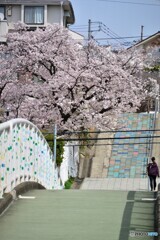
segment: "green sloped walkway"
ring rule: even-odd
[[[90,240],[102,240],[106,239],[111,240],[123,240],[134,239],[128,235],[131,230],[138,231],[154,231],[154,201],[142,201],[141,198],[153,198],[155,193],[147,192],[131,192],[91,190],[75,190],[55,191],[35,190],[25,194],[25,196],[35,196],[35,199],[18,199],[8,210],[4,215],[0,217],[0,239],[7,240]],[[147,240],[153,239],[154,238],[147,237]],[[146,238],[141,238],[142,240]]]

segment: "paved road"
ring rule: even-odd
[[[131,240],[136,238],[129,237],[130,231],[144,231],[142,232],[154,231],[154,205],[155,201],[153,199],[155,193],[151,192],[118,191],[94,190],[71,190],[55,191],[35,190],[22,195],[25,196],[34,196],[36,199],[18,199],[8,210],[4,215],[0,217],[0,239],[5,240],[106,240]],[[141,237],[140,240],[148,240],[153,239],[150,237]],[[146,198],[150,198],[147,201]]]

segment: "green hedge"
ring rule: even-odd
[[[65,185],[65,189],[70,189],[74,181],[74,178],[71,177],[66,181],[64,187]]]

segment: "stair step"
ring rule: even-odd
[[[85,190],[116,190],[133,191],[148,191],[149,189],[149,183],[148,178],[85,178],[82,184],[80,189]],[[160,179],[157,179],[157,186],[159,182],[160,184]]]

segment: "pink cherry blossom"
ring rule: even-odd
[[[87,46],[82,45],[71,38],[67,29],[62,28],[58,25],[49,25],[44,29],[38,28],[34,31],[30,31],[25,25],[18,23],[15,27],[16,31],[8,34],[7,39],[7,45],[0,45],[0,103],[2,108],[10,107],[10,116],[26,118],[41,127],[50,125],[56,123],[63,129],[75,129],[88,128],[92,126],[105,129],[115,127],[119,114],[126,112],[134,112],[138,109],[149,94],[153,94],[156,82],[151,79],[143,77],[144,61],[144,56],[140,51],[132,50],[122,50],[118,52],[111,51],[110,48],[99,46],[94,42],[89,42]]]

